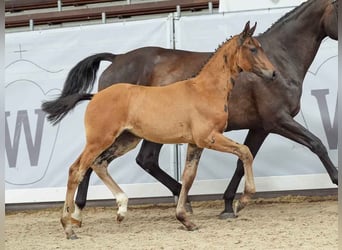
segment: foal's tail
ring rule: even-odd
[[[56,100],[51,101],[47,101],[42,104],[42,109],[49,114],[47,118],[53,125],[57,124],[62,119],[63,119],[66,114],[75,107],[77,103],[83,100],[91,100],[94,95],[89,93],[85,93],[81,94],[80,93],[76,93],[71,95],[58,97]]]
[[[78,102],[82,100],[90,100],[93,95],[88,93],[92,90],[95,82],[96,76],[101,60],[112,61],[116,55],[109,53],[100,53],[88,57],[84,59],[75,65],[68,74],[66,81],[65,81],[61,95],[56,99],[52,101],[45,101],[42,105],[42,109],[48,114],[47,118],[54,125],[61,121],[68,112],[75,107]]]

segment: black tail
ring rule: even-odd
[[[88,93],[92,90],[96,77],[97,72],[101,61],[103,60],[112,61],[115,57],[115,55],[110,53],[100,53],[88,57],[84,59],[75,65],[71,70],[68,75],[63,88],[61,95],[56,99],[52,101],[47,101],[42,103],[42,109],[48,114],[47,119],[54,124],[56,124],[61,121],[68,112],[75,107],[78,102],[82,100],[90,100],[94,96]]]
[[[42,108],[45,112],[49,114],[46,118],[54,125],[56,124],[65,117],[68,112],[74,108],[79,101],[86,100],[91,100],[93,96],[93,94],[86,93],[82,94],[77,93],[75,94],[70,95],[63,97],[59,97],[55,100],[51,101],[47,101],[42,104]]]

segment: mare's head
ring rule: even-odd
[[[238,35],[232,38],[237,40],[238,52],[237,50],[236,64],[239,71],[245,71],[252,72],[259,76],[263,78],[271,79],[275,79],[276,75],[276,71],[275,68],[266,55],[263,50],[258,40],[252,37],[256,27],[256,23],[251,29],[248,21],[247,22],[243,31]]]
[[[327,1],[329,2],[324,11],[324,13],[321,20],[323,29],[324,29],[325,35],[326,35],[332,39],[337,40],[338,40],[338,2],[337,0],[333,1],[329,0]]]

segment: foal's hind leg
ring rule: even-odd
[[[198,165],[200,157],[204,149],[199,148],[195,145],[191,144],[188,144],[187,153],[187,157],[185,166],[182,177],[182,186],[176,210],[176,216],[179,221],[185,226],[187,230],[191,231],[197,229],[196,225],[190,221],[186,215],[186,205],[188,193],[193,183],[194,179],[196,175]]]
[[[69,172],[67,187],[66,200],[65,200],[61,222],[66,234],[67,239],[76,239],[77,237],[72,228],[72,223],[73,225],[71,214],[74,209],[74,197],[75,193],[78,183],[82,180],[84,175],[94,160],[102,151],[100,145],[87,145],[85,149],[72,166],[70,167]]]
[[[108,162],[109,162],[135,148],[141,139],[133,135],[128,136],[130,137],[126,137],[126,140],[117,140],[111,147],[101,154],[101,155],[95,162],[92,166],[92,168],[99,177],[110,190],[116,199],[116,202],[118,206],[117,219],[118,222],[121,222],[124,218],[126,214],[127,210],[128,198],[127,196],[109,174],[107,170]]]
[[[126,214],[127,210],[128,198],[127,196],[118,185],[112,178],[108,173],[107,168],[107,163],[102,164],[104,165],[98,164],[94,164],[92,167],[95,172],[98,176],[110,190],[116,199],[116,202],[118,206],[117,219],[118,222],[121,222],[124,218]]]
[[[85,204],[88,185],[90,175],[93,168],[100,168],[99,172],[103,170],[100,169],[106,169],[111,162],[115,159],[123,155],[134,148],[135,148],[141,139],[130,133],[125,130],[115,141],[112,145],[101,154],[95,161],[92,167],[87,170],[85,177],[88,178],[87,182],[84,182],[84,178],[78,187],[74,213],[72,215],[73,220],[72,221],[74,224],[80,227],[82,223],[82,210]],[[77,203],[77,197],[80,200]],[[115,198],[117,196],[114,194]],[[86,175],[89,174],[89,176]]]

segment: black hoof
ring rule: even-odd
[[[232,212],[223,212],[219,215],[219,219],[223,220],[230,219],[234,219],[238,217],[237,215],[236,215]]]

